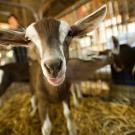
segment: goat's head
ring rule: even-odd
[[[112,36],[113,46],[112,52],[113,62],[113,66],[115,69],[115,70],[119,72],[123,70],[123,66],[121,60],[120,56],[121,58],[120,51],[120,45],[118,39],[116,37]]]
[[[124,69],[130,72],[132,72],[132,70],[134,66],[135,56],[134,58],[135,54],[134,56],[135,52],[135,49],[130,47],[128,44],[122,44],[120,45],[118,40],[117,38],[113,36],[112,38],[113,42],[113,47],[114,47],[112,52],[113,56],[112,54],[113,58],[113,62],[114,68],[118,71],[122,71]]]
[[[36,59],[41,66],[41,67],[43,74],[50,84],[54,86],[58,86],[63,83],[65,79],[66,67],[69,56],[69,49],[70,42],[74,37],[78,37],[83,36],[97,27],[104,18],[106,14],[106,6],[103,6],[95,12],[78,21],[74,24],[70,26],[67,22],[50,18],[45,18],[37,22],[33,23],[26,28],[25,34],[23,39],[26,41],[26,36],[30,43],[28,44],[32,44],[30,46],[32,52],[35,52]],[[2,41],[2,38],[0,38],[0,41]],[[19,39],[19,43],[21,43],[20,41]],[[5,38],[4,41],[6,41]],[[32,55],[31,58],[33,58]]]

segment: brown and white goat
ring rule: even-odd
[[[130,45],[126,44],[122,44],[120,45],[118,40],[117,38],[113,36],[112,38],[113,44],[113,50],[112,52],[113,56],[112,54],[113,58],[113,62],[114,68],[118,71],[125,70],[131,73],[134,72],[135,58],[135,48],[130,47]]]
[[[69,105],[70,85],[70,81],[67,77],[66,72],[69,56],[69,46],[71,41],[73,37],[80,37],[93,30],[98,26],[105,16],[106,12],[106,6],[102,7],[92,14],[78,21],[74,25],[70,26],[67,22],[50,18],[45,18],[37,22],[33,23],[27,27],[24,33],[13,31],[14,32],[2,31],[1,30],[0,37],[1,44],[12,47],[11,43],[15,43],[17,47],[20,44],[27,44],[24,46],[28,47],[29,62],[30,80],[32,88],[33,89],[38,101],[38,108],[39,114],[42,124],[42,135],[50,135],[52,127],[51,118],[49,114],[50,110],[50,104],[56,105],[54,103],[62,103],[64,111],[64,115],[67,121],[67,127],[70,135],[74,135],[77,134],[72,122],[70,110]]]
[[[79,91],[80,88],[75,84],[77,84],[81,81],[87,81],[91,79],[91,77],[96,71],[97,70],[107,65],[112,63],[112,57],[108,56],[108,53],[102,51],[99,54],[96,58],[93,58],[89,60],[84,60],[76,58],[73,58],[69,59],[67,67],[68,67],[67,70],[66,75],[68,79],[69,80],[70,80],[73,85],[74,83],[76,87],[75,90],[70,91],[72,92],[74,104],[77,106],[79,102],[78,103],[78,98],[82,98],[81,90]],[[9,63],[2,66],[0,66],[0,71],[3,72],[0,83],[0,100],[2,104],[1,98],[13,82],[24,82],[28,83],[30,82],[29,67],[28,63]],[[32,105],[32,109],[31,116],[36,110],[35,101],[33,101],[35,97],[35,95],[31,100]]]

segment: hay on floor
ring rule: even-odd
[[[104,102],[97,98],[86,98],[81,101],[81,102],[78,108],[74,108],[73,105],[71,106],[72,110],[73,118],[75,122],[78,134],[79,135],[134,135],[135,133],[135,108],[129,106],[124,104],[114,103],[110,103]],[[32,117],[30,115],[30,98],[31,96],[29,92],[21,94],[17,94],[8,99],[0,109],[0,135],[40,135],[41,133],[40,128],[41,126],[37,113]],[[63,115],[58,111],[59,109],[54,110],[56,111],[54,119],[54,126],[52,134],[55,135],[64,135],[68,134],[66,128],[65,121],[63,124]]]

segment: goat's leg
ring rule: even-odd
[[[0,85],[0,106],[2,106],[3,102],[1,97],[4,95],[8,88],[11,84],[12,83],[12,79],[10,78],[10,74],[8,73],[3,72],[3,74]]]
[[[73,100],[75,107],[78,107],[79,103],[79,99],[81,99],[83,97],[80,89],[79,83],[75,83],[73,86],[75,87],[71,89],[72,97],[73,95]]]
[[[73,97],[73,102],[76,108],[77,106],[78,108],[79,103],[78,98],[76,94],[76,89],[74,84],[74,88],[71,88],[71,93]]]
[[[37,97],[36,96],[34,87],[32,81],[31,83],[31,79],[30,82],[31,86],[30,84],[30,90],[32,94],[31,101],[30,99],[31,105],[30,112],[30,116],[34,116],[34,115],[36,112],[38,107],[37,106]]]
[[[48,113],[50,112],[46,109],[48,109],[48,106],[44,100],[40,100],[39,98],[38,104],[38,108],[40,119],[42,123],[41,132],[42,130],[42,135],[50,135],[52,130],[52,124]]]
[[[11,85],[12,81],[10,78],[10,75],[8,73],[4,73],[2,79],[1,83],[0,84],[0,106],[2,106],[3,102],[1,98],[4,94],[4,92],[5,94],[7,90],[10,85]]]
[[[37,99],[35,95],[33,93],[33,96],[31,98],[31,105],[32,109],[30,113],[30,116],[34,116],[35,112],[36,114],[37,108]]]
[[[52,126],[48,113],[47,112],[45,120],[42,127],[42,134],[45,135],[50,135],[51,134]]]
[[[67,124],[67,128],[69,132],[69,135],[76,135],[77,133],[76,134],[76,129],[74,123],[72,122],[71,113],[67,102],[63,101],[64,117],[65,116]]]
[[[79,83],[77,83],[76,85],[75,83],[77,96],[79,99],[82,99],[83,96],[80,88]]]
[[[2,79],[0,86],[0,97],[6,92],[7,88],[11,85],[12,81],[11,76],[10,78],[10,74],[6,73],[4,73]]]

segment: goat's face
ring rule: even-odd
[[[113,47],[114,45],[112,53],[113,55],[112,54],[113,58],[113,63],[114,67],[116,70],[117,71],[122,71],[124,69],[130,72],[132,72],[133,66],[134,68],[135,56],[134,58],[135,53],[135,49],[130,47],[130,45],[126,44],[122,44],[120,45],[118,40],[117,38],[113,36],[112,38],[113,42]]]
[[[31,24],[26,30],[26,36],[34,43],[34,47],[36,51],[36,55],[39,63],[40,63],[41,67],[42,70],[44,75],[47,79],[49,83],[55,86],[57,86],[61,84],[64,81],[65,77],[66,69],[66,65],[69,55],[69,50],[68,50],[71,39],[70,33],[71,31],[70,25],[64,21],[58,21],[54,19],[49,18],[47,19],[48,18],[39,21],[39,22]]]
[[[117,38],[113,36],[112,35],[113,47],[112,54],[113,62],[113,66],[115,69],[115,70],[119,72],[123,70],[123,66],[121,58],[121,51],[119,42]]]
[[[67,22],[63,21],[59,21],[54,19],[49,18],[45,18],[28,26],[25,33],[25,37],[27,37],[31,42],[32,43],[30,48],[28,48],[32,50],[32,54],[34,51],[36,59],[40,65],[42,70],[43,74],[49,83],[54,86],[58,86],[62,84],[64,82],[65,78],[66,71],[66,67],[69,56],[69,45],[72,38],[73,37],[78,37],[83,36],[89,32],[95,29],[101,23],[104,18],[106,14],[106,6],[103,6],[95,12],[78,21],[74,24],[71,27]],[[19,43],[23,41],[23,38],[20,38],[20,35],[18,41]],[[16,40],[17,36],[13,36],[16,37],[11,40],[12,42]],[[9,41],[8,39],[5,41]],[[30,57],[33,58],[33,56]]]
[[[117,70],[115,71],[120,71],[125,70],[131,72],[132,72],[134,66],[135,60],[135,49],[130,47],[128,44],[122,44],[121,46],[120,44],[119,54],[113,54],[113,61],[114,65],[113,63],[115,69]]]

